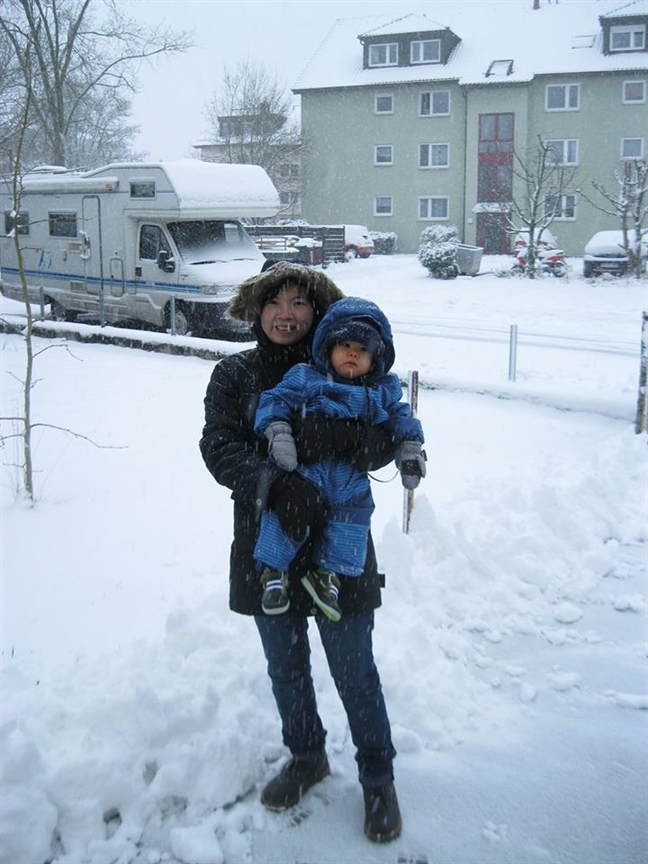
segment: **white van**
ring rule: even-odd
[[[20,300],[22,295],[14,235],[17,229],[31,302],[49,304],[54,319],[73,320],[80,315],[98,318],[103,322],[134,321],[170,328],[173,308],[176,333],[215,333],[229,327],[222,315],[238,283],[260,272],[265,259],[238,219],[274,216],[279,208],[278,193],[264,170],[258,166],[209,163],[191,159],[175,162],[114,164],[80,174],[57,168],[41,168],[23,177],[18,213],[13,200],[10,183],[0,184],[0,288],[7,297]]]

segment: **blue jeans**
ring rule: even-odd
[[[331,674],[346,712],[353,742],[355,746],[361,784],[365,786],[385,785],[393,780],[393,759],[396,753],[391,740],[391,731],[378,672],[374,662],[372,645],[373,613],[344,616],[337,624],[320,615],[315,617]],[[324,751],[326,732],[318,713],[311,671],[308,635],[308,618],[283,615],[279,616],[256,616],[255,621],[261,637],[275,699],[282,723],[283,741],[295,758],[317,760]]]

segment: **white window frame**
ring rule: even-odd
[[[644,138],[640,137],[636,137],[625,137],[621,139],[621,150],[620,154],[622,160],[629,160],[644,159]],[[639,153],[635,155],[630,155],[626,153],[626,147],[629,142],[639,142]]]
[[[553,151],[560,149],[562,152],[559,159],[555,161],[552,160],[552,164],[557,164],[569,166],[574,166],[579,164],[579,139],[573,138],[566,138],[564,139],[548,139],[544,141],[545,145],[551,146]]]
[[[634,79],[624,81],[622,87],[622,100],[623,104],[645,104],[646,100],[646,81]],[[627,88],[632,86],[641,87],[641,97],[637,99],[630,99],[627,95]]]
[[[571,82],[563,84],[550,84],[546,85],[545,98],[545,110],[549,112],[570,111],[575,111],[580,110],[580,83]],[[550,107],[549,102],[549,92],[554,89],[562,89],[564,92],[563,104],[558,107]],[[572,106],[572,93],[576,93],[576,104]]]
[[[560,195],[560,213],[553,217],[554,221],[575,221],[576,217],[576,195],[572,193]],[[547,198],[559,196],[547,196],[545,199],[545,207],[546,205]]]
[[[378,115],[389,114],[393,114],[394,110],[394,97],[393,93],[379,93],[374,95],[374,113]],[[389,99],[391,104],[390,110],[379,110],[378,105],[379,99]]]
[[[419,92],[419,117],[429,117],[450,116],[451,112],[451,94],[449,90],[428,90]],[[442,94],[447,95],[447,111],[434,111],[434,106],[435,96]],[[427,96],[429,100],[429,112],[423,112],[423,101],[425,96]]]
[[[610,28],[609,43],[609,51],[612,53],[632,51],[641,51],[645,49],[646,43],[646,27],[642,24],[635,24],[631,25],[615,25]],[[628,40],[630,44],[619,47],[614,46],[615,36],[627,35],[631,38]]]
[[[430,63],[440,63],[441,57],[441,39],[429,39],[427,40],[415,40],[410,43],[410,63],[414,65]],[[425,56],[426,52],[426,46],[434,46],[434,52],[435,56],[431,58]]]
[[[398,63],[398,43],[384,43],[372,44],[368,46],[368,67],[379,67],[396,66]],[[377,61],[373,59],[374,52],[384,48],[386,60],[382,61]]]
[[[374,217],[391,217],[393,214],[393,196],[374,196]],[[379,208],[379,202],[389,202],[389,210]]]
[[[447,221],[449,218],[449,196],[434,195],[418,196],[418,208],[417,212],[419,221]],[[436,216],[430,215],[433,208],[432,203],[436,201],[445,201],[445,215],[441,216]],[[428,215],[422,215],[421,212],[423,202],[427,202]]]
[[[379,167],[384,166],[389,166],[393,165],[393,152],[394,150],[393,145],[390,144],[374,145],[374,165]],[[380,151],[388,151],[388,158],[379,158],[379,152]],[[387,152],[381,155],[387,156]]]
[[[418,168],[424,170],[440,170],[449,168],[450,164],[450,147],[449,143],[443,142],[424,142],[419,145]],[[435,148],[445,148],[446,158],[446,162],[434,164],[433,153]],[[426,159],[422,159],[423,148],[427,148],[427,155]],[[428,164],[423,164],[425,162]]]

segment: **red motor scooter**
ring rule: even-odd
[[[537,272],[550,274],[558,278],[565,276],[568,271],[564,250],[557,248],[543,240],[539,240],[536,244],[536,258],[535,265]],[[511,267],[513,274],[521,274],[525,272],[527,258],[528,244],[523,238],[517,237],[515,244],[516,263]]]

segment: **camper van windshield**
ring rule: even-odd
[[[189,264],[203,264],[244,259],[256,260],[260,255],[257,247],[239,223],[235,222],[213,221],[202,220],[200,221],[185,221],[168,223],[168,228],[183,259]]]

